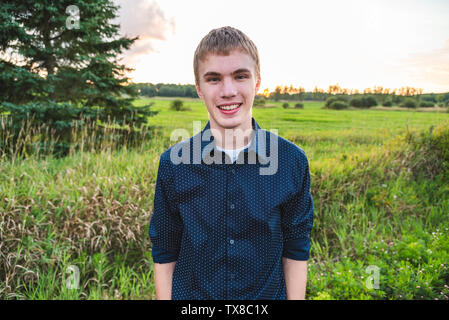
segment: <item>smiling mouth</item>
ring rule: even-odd
[[[229,111],[239,108],[242,104],[243,103],[237,103],[239,104],[225,105],[221,105],[217,106],[218,108],[222,110]]]

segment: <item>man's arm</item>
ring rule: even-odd
[[[282,257],[282,262],[286,287],[287,300],[304,300],[305,298],[306,287],[307,279],[307,261],[300,261]]]
[[[174,262],[166,263],[160,264],[162,263],[154,263],[154,278],[156,294],[156,300],[172,300],[172,282],[173,274],[176,262],[175,260]]]
[[[151,219],[149,229],[149,234],[152,245],[152,256],[154,263],[154,279],[156,295],[156,299],[161,300],[172,299],[172,283],[175,266],[180,248],[183,231],[183,224],[177,206],[175,198],[174,177],[172,170],[171,163],[165,151],[161,156],[157,176],[154,199],[154,210]]]

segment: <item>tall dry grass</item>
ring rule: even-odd
[[[109,117],[107,123],[100,123],[98,119],[84,118],[73,120],[70,125],[70,129],[63,132],[59,132],[53,127],[46,123],[37,123],[34,117],[28,118],[19,126],[20,128],[17,133],[12,129],[13,123],[11,117],[0,116],[0,159],[14,162],[14,161],[32,156],[39,158],[54,154],[58,144],[65,144],[69,145],[68,152],[62,156],[71,156],[78,152],[114,152],[122,148],[137,147],[141,147],[152,138],[153,133],[153,127],[145,126],[139,129],[132,128],[123,119],[123,125],[118,127]]]
[[[81,145],[71,149],[69,157],[57,158],[44,154],[5,153],[0,159],[0,298],[13,299],[146,299],[154,297],[153,267],[147,226],[151,216],[159,155],[171,144],[167,135],[153,134],[149,140],[135,148],[130,148],[105,133],[103,143],[95,144],[91,138],[91,130],[73,132],[74,140]],[[447,213],[449,209],[449,191],[444,173],[448,161],[438,161],[446,157],[449,129],[447,124],[428,134],[411,133],[380,145],[373,139],[374,148],[345,151],[346,156],[311,162],[312,192],[314,197],[315,215],[309,271],[308,298],[347,299],[435,299],[447,299],[449,289],[444,286],[449,278],[447,263],[449,256]],[[381,268],[380,289],[375,290],[365,287],[367,265],[375,265]],[[76,290],[66,288],[65,282],[69,266],[77,266],[80,271],[80,288]],[[324,146],[331,143],[322,137],[304,142]],[[24,130],[22,147],[33,141],[33,134]],[[354,138],[354,145],[370,144],[370,138]]]
[[[130,141],[136,137],[116,138],[124,130],[110,124],[98,129],[93,122],[80,127],[75,123],[71,131],[71,146],[69,155],[64,158],[54,158],[50,152],[41,153],[37,143],[53,146],[59,142],[53,135],[50,127],[43,125],[34,128],[29,122],[24,123],[13,148],[11,144],[12,134],[8,130],[8,120],[1,119],[0,145],[11,146],[2,150],[0,159],[0,298],[17,298],[34,297],[30,289],[43,287],[39,294],[43,294],[48,286],[53,289],[42,296],[69,298],[73,292],[65,290],[64,282],[68,266],[74,264],[83,270],[82,285],[89,294],[83,298],[90,298],[98,291],[102,299],[105,295],[118,298],[128,297],[135,288],[130,286],[132,281],[147,281],[151,276],[152,265],[148,235],[148,227],[152,206],[152,198],[158,159],[153,157],[148,158],[148,154],[155,155],[167,147],[168,139],[155,135],[150,138],[151,130],[145,127],[140,133],[141,141]],[[94,258],[100,255],[109,264],[117,261],[119,267],[107,269],[104,275],[105,283],[99,283],[97,278],[98,264]],[[126,293],[116,293],[113,282],[134,275],[125,286]],[[144,291],[149,299],[153,293],[147,291],[151,283],[132,294],[141,297]],[[139,268],[133,269],[133,264],[139,264]],[[111,292],[104,290],[112,285]],[[141,267],[143,272],[136,272]]]

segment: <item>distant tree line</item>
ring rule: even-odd
[[[296,88],[292,86],[277,86],[273,92],[266,89],[256,97],[259,105],[263,105],[264,100],[285,101],[330,101],[339,101],[347,104],[345,105],[360,108],[368,108],[379,105],[388,107],[394,105],[405,105],[412,106],[414,100],[417,107],[449,106],[449,92],[438,94],[433,93],[423,94],[421,89],[410,87],[404,87],[397,89],[384,88],[380,86],[365,89],[361,92],[356,89],[350,89],[342,88],[338,84],[330,86],[327,90],[316,87],[311,91],[306,91],[301,87]],[[159,83],[155,84],[149,83],[138,83],[133,85],[142,96],[153,97],[159,96],[164,97],[183,97],[198,98],[195,86],[190,84],[171,84]],[[340,108],[345,106],[338,103]]]
[[[195,86],[189,84],[185,85],[181,84],[169,84],[159,83],[155,84],[149,83],[138,83],[133,85],[138,91],[141,96],[153,97],[157,96],[170,97],[181,97],[198,98]]]
[[[325,103],[324,108],[340,110],[341,109],[346,109],[350,107],[365,109],[380,105],[386,107],[392,107],[393,105],[408,108],[430,108],[436,105],[443,107],[449,107],[449,93],[444,94],[426,94],[411,96],[404,96],[381,94],[383,95],[356,94],[352,95],[344,94],[339,94],[333,95],[327,98]]]
[[[378,105],[388,106],[397,105],[404,105],[404,101],[415,101],[417,107],[433,107],[434,105],[449,106],[449,93],[443,93],[437,94],[433,93],[423,94],[423,90],[411,87],[404,87],[397,89],[384,88],[380,86],[365,89],[361,92],[356,89],[350,89],[342,88],[338,85],[332,85],[326,90],[315,87],[313,91],[307,92],[304,88],[300,87],[296,88],[292,86],[277,86],[274,91],[264,90],[263,94],[258,94],[258,99],[267,99],[277,101],[283,100],[288,101],[328,101],[334,97],[333,101],[338,100],[354,107],[363,108],[367,108]],[[408,103],[410,106],[412,103]]]

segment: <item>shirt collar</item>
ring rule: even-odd
[[[253,136],[250,143],[248,147],[243,150],[243,152],[251,153],[252,152],[256,153],[257,155],[265,160],[267,155],[265,153],[265,148],[260,146],[261,143],[266,145],[266,141],[259,141],[260,138],[265,137],[262,131],[263,131],[258,124],[254,118],[252,118]],[[203,152],[204,148],[213,141],[213,149],[211,149],[210,153],[215,152],[220,152],[216,147],[214,140],[214,136],[210,133],[210,139],[205,138],[203,141],[204,134],[206,130],[210,130],[210,122],[209,120],[204,128],[201,133],[201,152],[203,160],[208,154]]]

